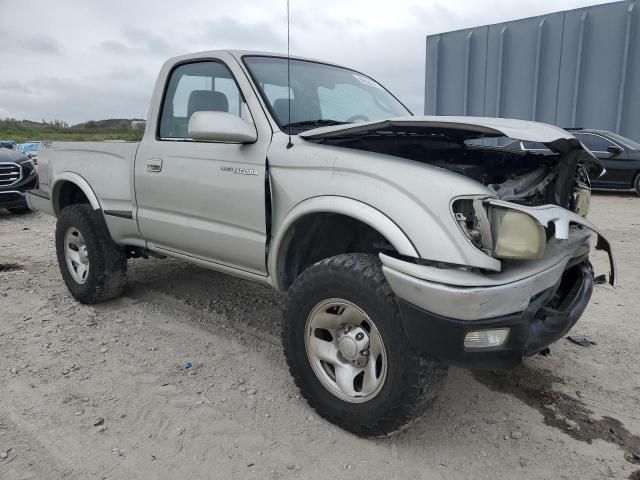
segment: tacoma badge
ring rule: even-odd
[[[220,169],[225,172],[229,172],[240,175],[253,175],[257,176],[258,175],[258,171],[256,169],[252,169],[236,167],[224,167],[224,166]]]

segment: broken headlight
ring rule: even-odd
[[[34,169],[34,162],[30,157],[19,162],[21,166],[25,169],[25,176],[29,175]]]
[[[591,195],[591,190],[589,187],[579,186],[574,190],[573,198],[574,206],[574,212],[581,216],[585,218],[588,214],[590,209]]]
[[[504,208],[491,207],[490,211],[494,245],[493,253],[495,258],[508,259],[538,259],[543,256],[546,248],[546,237],[545,228],[535,219],[529,215],[520,211]]]
[[[536,219],[525,213],[507,208],[495,207],[487,208],[483,202],[484,198],[463,198],[455,201],[452,206],[454,217],[462,232],[473,245],[487,254],[499,259],[538,259],[543,256],[546,248],[546,234],[545,229]]]
[[[453,202],[452,209],[455,219],[463,233],[474,246],[491,256],[493,248],[492,235],[486,209],[483,204],[483,198],[460,198]]]
[[[580,216],[585,217],[588,215],[590,209],[591,195],[591,186],[588,169],[582,164],[577,165],[576,181],[572,198],[572,202],[571,209]]]

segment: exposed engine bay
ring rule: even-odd
[[[340,136],[323,138],[316,141],[337,146],[391,155],[425,163],[457,173],[473,179],[488,187],[499,199],[530,206],[554,204],[578,213],[583,203],[584,194],[590,190],[589,173],[601,169],[591,154],[582,147],[578,140],[561,139],[546,145],[546,148],[532,151],[523,149],[520,142],[489,135],[480,135],[476,132],[458,130],[403,126],[359,132]]]
[[[590,202],[590,176],[599,176],[604,170],[598,159],[568,132],[550,125],[515,120],[462,117],[419,117],[410,119],[401,118],[367,124],[344,125],[317,129],[301,134],[308,141],[409,159],[463,175],[484,185],[488,191],[486,197],[476,194],[465,196],[463,192],[452,200],[451,212],[460,229],[472,245],[489,256],[503,261],[502,269],[508,268],[510,261],[543,259],[548,242],[553,238],[564,240],[569,238],[570,224],[579,229],[585,227],[597,232],[594,226],[586,220]],[[610,251],[610,247],[598,233],[598,248]]]

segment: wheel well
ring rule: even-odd
[[[304,270],[323,259],[346,253],[366,253],[395,252],[394,248],[386,238],[368,224],[345,215],[330,213],[314,213],[297,220],[289,229],[284,237],[278,258],[277,266],[280,286],[286,290]]]
[[[66,181],[57,190],[56,201],[56,205],[58,213],[62,211],[66,207],[73,204],[91,203],[80,187],[73,183]]]

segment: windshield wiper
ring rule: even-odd
[[[314,120],[309,120],[294,122],[289,123],[282,126],[283,129],[286,129],[290,127],[293,128],[312,126],[329,126],[347,124],[352,122],[339,121],[330,119],[316,119]]]

